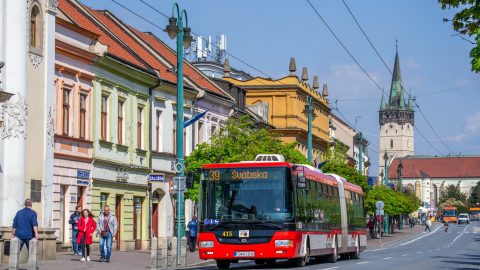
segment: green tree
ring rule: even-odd
[[[239,119],[229,119],[226,124],[219,129],[212,137],[210,143],[205,143],[199,144],[195,150],[186,159],[186,172],[193,171],[195,174],[195,187],[186,191],[186,197],[194,200],[198,200],[199,182],[199,173],[201,168],[204,164],[236,162],[248,160],[254,160],[257,154],[282,154],[287,162],[299,164],[306,164],[307,160],[304,155],[295,148],[296,143],[285,144],[277,137],[265,129],[255,129],[250,121],[246,116]]]
[[[457,13],[456,13],[452,19],[444,19],[444,21],[451,21],[453,26],[454,30],[458,32],[460,36],[467,35],[474,38],[473,46],[474,46],[470,52],[471,62],[471,67],[473,72],[479,73],[480,71],[480,1],[472,0],[438,0],[443,9],[448,9],[452,8],[457,9],[462,9]]]
[[[467,195],[462,192],[461,191],[459,186],[455,185],[448,185],[441,193],[439,199],[439,203],[441,203],[445,202],[449,199],[455,199],[456,201],[465,202],[467,201]]]
[[[349,182],[361,186],[364,192],[368,193],[369,188],[368,183],[367,177],[362,175],[356,168],[351,166],[347,163],[346,150],[341,147],[335,147],[334,150],[328,149],[327,152],[326,164],[322,168],[323,173],[331,173],[339,175],[345,178]]]
[[[477,182],[476,186],[472,188],[470,193],[469,200],[470,207],[473,207],[480,203],[480,182]]]
[[[389,188],[382,185],[378,185],[368,192],[368,194],[365,200],[365,209],[367,213],[374,213],[376,209],[375,203],[378,201],[383,201],[385,205],[384,208],[385,213],[391,215],[409,214],[417,210],[420,205],[420,201],[414,194],[408,193],[398,193]]]
[[[468,213],[468,209],[465,203],[454,198],[449,198],[443,202],[440,203],[438,209],[439,212],[442,213],[445,206],[452,206],[457,207],[458,214],[459,213]]]

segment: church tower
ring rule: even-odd
[[[391,86],[388,100],[382,95],[379,113],[380,135],[379,148],[379,175],[383,175],[385,170],[385,160],[384,156],[387,152],[389,165],[395,157],[404,157],[410,155],[414,155],[414,115],[413,98],[409,95],[407,96],[403,87],[401,76],[399,56],[397,47]]]

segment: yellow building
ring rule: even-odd
[[[259,77],[244,81],[231,78],[229,74],[230,67],[225,67],[225,74],[224,79],[246,90],[246,100],[247,106],[252,107],[259,106],[268,112],[268,123],[273,126],[272,132],[278,133],[282,141],[287,143],[296,142],[298,150],[307,155],[308,118],[304,112],[307,96],[311,96],[313,101],[315,117],[312,123],[312,128],[313,158],[317,157],[322,161],[329,143],[329,117],[331,109],[327,98],[328,94],[328,89],[324,84],[322,94],[318,90],[318,79],[315,75],[312,87],[308,83],[308,76],[306,68],[303,69],[302,76],[300,80],[296,74],[295,61],[292,57],[290,64],[290,75],[276,80]]]

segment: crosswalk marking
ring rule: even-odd
[[[370,262],[368,261],[364,261],[366,262],[360,262],[356,264],[360,264],[358,265],[362,264],[365,264]]]
[[[391,259],[393,257],[384,257],[386,258],[382,258],[385,260]]]
[[[404,254],[400,256],[402,256],[402,257],[410,255],[408,254]]]

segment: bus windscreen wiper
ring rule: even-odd
[[[282,229],[282,226],[280,225],[268,222],[266,221],[256,220],[254,221],[248,221],[245,223],[251,224],[255,224],[264,225],[268,227],[278,229]]]
[[[213,231],[214,229],[223,225],[229,224],[236,223],[236,221],[230,220],[228,221],[222,221],[217,224],[216,224],[209,229],[209,231]]]

